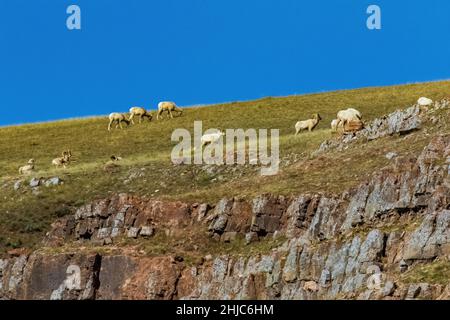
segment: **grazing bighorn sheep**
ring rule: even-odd
[[[171,118],[173,118],[172,112],[175,111],[180,115],[184,112],[183,111],[181,108],[177,107],[175,103],[174,102],[170,102],[166,101],[165,102],[161,102],[158,104],[158,108],[157,119],[158,120],[161,114],[165,111],[167,111]]]
[[[314,114],[312,119],[310,119],[302,121],[297,122],[295,126],[296,131],[295,135],[298,135],[299,132],[308,129],[309,133],[310,132],[315,128],[322,119],[319,114]]]
[[[120,126],[121,129],[123,129],[122,124],[122,122],[126,123],[128,127],[130,125],[130,121],[127,119],[126,119],[125,115],[124,115],[120,113],[111,113],[109,116],[109,120],[108,131],[111,131],[111,127],[113,123],[116,123],[116,129]]]
[[[337,114],[337,118],[338,122],[337,123],[336,128],[340,126],[344,127],[346,123],[353,120],[357,120],[361,121],[362,117],[362,115],[358,110],[351,108],[347,108],[349,109],[339,111]]]
[[[69,163],[72,156],[72,154],[70,150],[63,152],[61,157],[56,158],[52,160],[52,164],[56,167],[62,167],[66,168]]]
[[[141,107],[133,107],[129,109],[130,115],[129,121],[133,124],[134,124],[134,117],[139,117],[139,123],[141,123],[143,118],[145,117],[148,118],[149,121],[151,121],[153,117],[150,112],[149,112],[145,109]]]
[[[28,165],[23,166],[19,168],[19,174],[29,174],[34,170],[35,166],[35,161],[34,159],[30,159],[27,164]]]

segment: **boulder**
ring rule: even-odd
[[[41,179],[39,178],[32,178],[30,181],[29,185],[31,188],[35,188],[39,186],[40,186],[41,182]]]
[[[55,177],[45,180],[44,184],[46,187],[55,186],[62,184],[62,180],[58,177]]]

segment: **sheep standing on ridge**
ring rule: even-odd
[[[116,129],[120,126],[121,129],[123,129],[122,124],[122,122],[126,123],[128,127],[130,125],[130,121],[127,119],[126,119],[125,115],[124,115],[120,113],[111,113],[109,116],[109,120],[108,131],[111,131],[111,127],[113,123],[116,123]]]
[[[344,127],[347,122],[352,121],[361,121],[362,117],[362,115],[358,110],[351,108],[348,109],[339,111],[337,114],[337,119],[338,121],[336,127],[337,128],[340,126]]]
[[[300,121],[296,123],[295,128],[296,132],[295,135],[298,135],[299,132],[304,130],[308,130],[310,133],[315,128],[322,119],[319,114],[314,114],[312,119],[304,120],[305,121]]]
[[[173,118],[172,112],[176,111],[180,115],[182,115],[183,111],[181,108],[177,107],[175,103],[174,102],[170,102],[164,101],[166,102],[161,102],[158,104],[158,108],[157,119],[158,120],[160,116],[163,112],[167,111],[171,118]]]
[[[30,174],[33,170],[34,172],[35,166],[35,161],[34,159],[30,159],[27,164],[28,165],[23,166],[19,168],[19,174]]]
[[[70,150],[69,151],[65,151],[63,152],[61,157],[56,158],[52,160],[52,165],[54,165],[56,167],[62,167],[66,168],[69,163],[70,165],[70,160],[72,156],[72,154]]]
[[[151,121],[153,116],[152,116],[150,112],[149,112],[145,109],[141,107],[133,107],[129,109],[130,115],[129,121],[133,124],[134,124],[134,117],[139,117],[139,123],[141,123],[143,118],[148,118],[149,121]]]

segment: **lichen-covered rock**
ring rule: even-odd
[[[432,259],[440,254],[445,255],[450,252],[450,210],[444,210],[434,214],[427,215],[422,224],[411,236],[405,248],[403,259],[408,260],[421,260]]]

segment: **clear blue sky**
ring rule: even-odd
[[[187,105],[253,99],[260,97],[422,81],[450,78],[450,0],[309,0],[73,0],[0,0],[0,125],[40,121],[124,111],[135,105],[154,108],[159,100],[172,100],[181,105]],[[382,31],[369,31],[366,27],[366,10],[369,4],[378,4],[382,10]],[[66,27],[66,8],[71,4],[80,5],[82,12],[82,31],[69,31]]]

